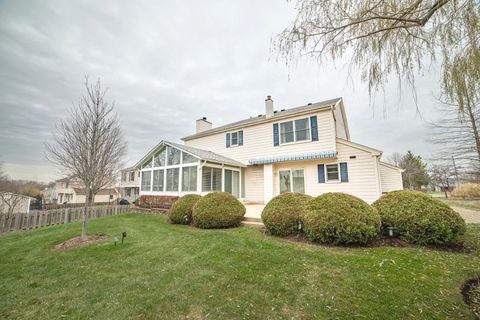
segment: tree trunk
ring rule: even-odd
[[[83,215],[82,231],[82,235],[81,236],[83,240],[86,240],[87,238],[87,231],[88,213],[88,209],[91,203],[90,198],[90,192],[89,188],[86,188],[85,191],[85,205]]]
[[[467,94],[467,102],[466,107],[472,128],[475,141],[476,149],[478,157],[479,162],[480,160],[480,138],[476,121],[474,112],[471,105],[470,100]]]

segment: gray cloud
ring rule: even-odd
[[[347,84],[347,71],[341,64],[317,67],[313,61],[305,60],[290,68],[277,61],[270,51],[270,37],[287,26],[294,14],[291,3],[280,1],[218,1],[191,1],[187,4],[176,1],[36,1],[1,1],[0,9],[0,161],[4,161],[11,177],[47,180],[55,178],[58,172],[43,157],[43,142],[51,140],[56,122],[67,115],[68,108],[81,96],[83,77],[88,74],[92,80],[100,77],[103,85],[109,88],[107,98],[115,102],[129,146],[128,162],[132,164],[161,139],[177,140],[193,132],[195,119],[206,115],[216,126],[263,113],[265,95],[271,94],[278,108],[286,108],[340,96],[344,97],[353,140],[381,149],[388,153],[410,149],[427,156],[436,147],[424,142],[429,133],[424,121],[416,113],[415,106],[407,91],[403,102],[399,105],[397,88],[393,85],[386,90],[387,118],[382,114],[383,100],[372,108],[365,86],[354,75],[355,89]],[[437,93],[438,80],[431,69],[418,83],[419,105],[425,118],[432,117],[433,95]]]

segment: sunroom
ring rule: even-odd
[[[205,194],[210,192],[219,191],[228,192],[240,199],[245,197],[245,165],[239,162],[212,152],[178,144],[166,141],[162,141],[135,165],[140,169],[141,174],[140,195],[157,195],[180,196],[187,194]]]

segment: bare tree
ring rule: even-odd
[[[292,24],[272,40],[274,47],[281,57],[288,62],[304,55],[312,56],[321,63],[330,58],[334,60],[346,55],[351,56],[351,67],[359,68],[362,79],[368,83],[370,94],[383,86],[392,74],[414,86],[415,74],[421,69],[440,57],[443,67],[450,61],[454,63],[459,56],[470,60],[470,64],[461,66],[477,70],[477,76],[480,69],[480,63],[471,60],[478,57],[480,50],[480,7],[477,0],[297,0],[297,15]],[[443,78],[448,80],[451,73],[443,72]]]
[[[67,175],[78,177],[84,185],[86,198],[82,229],[82,238],[86,239],[88,208],[91,204],[96,193],[101,189],[112,183],[122,165],[121,161],[126,152],[126,147],[118,116],[114,111],[114,104],[104,101],[106,90],[101,90],[100,79],[94,85],[90,85],[86,77],[85,86],[86,92],[81,98],[78,104],[72,108],[68,119],[60,121],[56,128],[57,132],[53,143],[46,143],[46,150],[47,158],[61,168]]]
[[[403,156],[401,153],[395,152],[391,155],[392,156],[387,157],[386,162],[387,162],[397,167],[400,167],[402,160]]]
[[[442,164],[435,164],[430,167],[430,178],[432,183],[442,189],[445,195],[445,198],[448,198],[448,192],[450,188],[450,180],[454,175],[454,169],[452,165],[447,163]]]

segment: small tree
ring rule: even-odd
[[[46,150],[47,158],[61,168],[67,175],[79,178],[85,186],[85,209],[83,214],[82,239],[86,238],[87,227],[88,207],[92,204],[95,194],[100,190],[113,182],[121,166],[121,161],[126,151],[126,147],[118,116],[114,111],[114,104],[104,101],[106,90],[101,90],[100,79],[94,85],[90,85],[86,77],[85,85],[86,93],[81,98],[78,104],[71,109],[68,119],[60,121],[56,127],[57,131],[53,143],[46,143]]]
[[[431,182],[443,189],[446,198],[448,198],[448,192],[450,188],[449,179],[454,176],[454,169],[452,165],[444,164],[433,164],[430,169],[430,176]]]
[[[419,189],[423,186],[428,185],[429,181],[429,177],[427,171],[427,166],[419,155],[415,155],[409,150],[403,157],[400,163],[400,167],[405,170],[402,174],[403,184],[405,188],[414,189]]]

